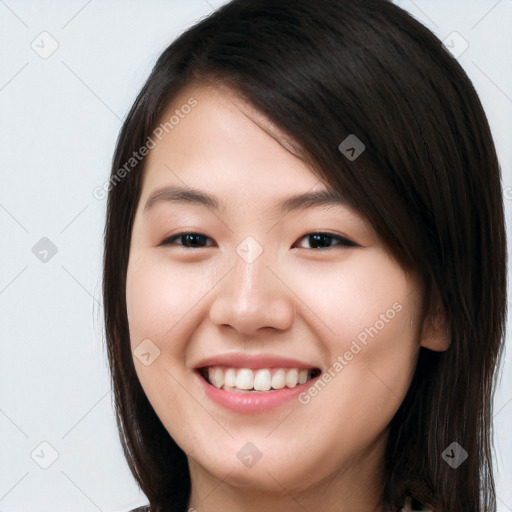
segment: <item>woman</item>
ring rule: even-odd
[[[151,511],[395,511],[402,510],[471,511],[496,510],[490,446],[490,410],[502,345],[506,302],[506,252],[499,166],[486,117],[469,79],[435,36],[398,7],[384,0],[294,1],[235,0],[186,31],[163,52],[124,122],[113,158],[106,223],[103,290],[108,351],[121,440],[131,471],[149,500]]]

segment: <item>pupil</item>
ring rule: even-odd
[[[310,236],[312,240],[311,246],[314,247],[329,247],[329,245],[330,237],[322,234],[312,234],[314,235],[310,235]]]
[[[188,246],[189,245],[201,244],[200,243],[201,239],[205,237],[204,236],[197,234],[187,234],[185,235],[184,236],[184,244]]]

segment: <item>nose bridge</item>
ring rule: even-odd
[[[263,327],[272,327],[278,329],[287,329],[293,321],[295,311],[292,300],[286,289],[266,266],[272,266],[270,250],[265,249],[248,236],[236,249],[231,270],[219,288],[210,309],[210,317],[213,322],[219,325],[230,325],[238,331],[245,334],[251,334]]]
[[[267,268],[268,254],[262,254],[254,258],[254,252],[250,255],[255,260],[245,258],[240,256],[235,259],[233,271],[232,288],[233,298],[236,298],[240,308],[244,309],[248,312],[255,311],[262,306],[266,294],[271,295],[270,288],[273,288],[268,276],[269,272]]]

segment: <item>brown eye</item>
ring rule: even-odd
[[[329,249],[336,246],[347,247],[354,247],[358,245],[344,237],[337,235],[329,233],[320,232],[318,233],[311,233],[304,236],[299,240],[307,240],[309,247],[303,247],[310,249],[318,249],[322,250]],[[332,242],[336,242],[333,244]]]
[[[206,247],[210,245],[206,242],[211,239],[205,235],[199,233],[188,232],[175,235],[163,241],[159,246],[172,245],[177,245],[193,249]]]

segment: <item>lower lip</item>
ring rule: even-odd
[[[287,402],[295,398],[310,387],[316,379],[316,377],[302,384],[298,384],[293,388],[286,388],[264,392],[237,392],[224,390],[216,387],[205,380],[197,371],[196,375],[204,389],[207,396],[213,401],[223,407],[237,412],[248,413],[257,413],[264,412]]]

